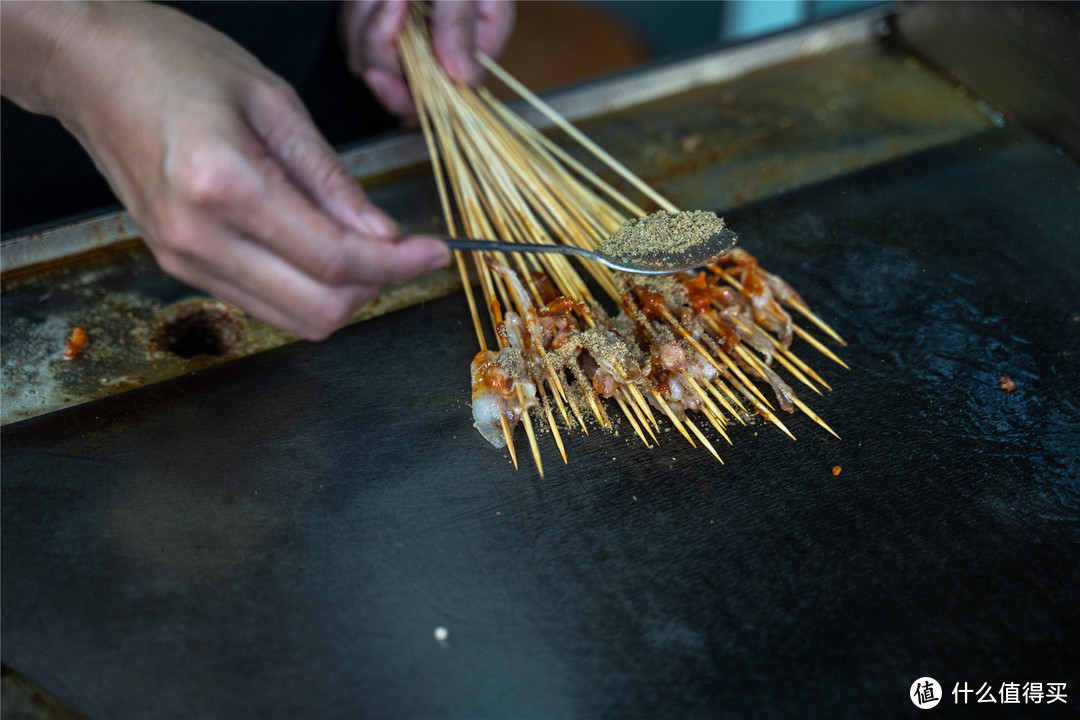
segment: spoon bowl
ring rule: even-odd
[[[639,274],[667,274],[689,270],[708,264],[730,251],[737,242],[736,234],[726,228],[712,234],[703,240],[676,251],[643,248],[640,252],[628,253],[624,250],[618,259],[600,251],[590,251],[575,246],[548,244],[535,244],[476,239],[440,237],[451,249],[474,251],[492,251],[518,253],[540,253],[572,255],[597,262],[617,271]]]

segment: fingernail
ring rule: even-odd
[[[382,212],[373,206],[367,206],[359,211],[357,215],[357,224],[360,231],[374,237],[385,238],[397,237],[402,233],[395,222]]]
[[[376,100],[389,112],[396,115],[408,115],[416,113],[411,94],[403,81],[382,70],[371,70],[364,74],[365,81],[375,96]]]
[[[451,254],[449,248],[443,243],[432,239],[431,243],[430,256],[427,265],[427,271],[433,271],[445,267],[451,260]]]
[[[386,104],[388,97],[388,79],[383,72],[376,70],[369,70],[363,74],[364,81],[375,95],[380,102]]]
[[[452,67],[449,74],[456,80],[461,83],[468,85],[476,83],[480,77],[481,71],[479,64],[472,59],[467,53],[455,53],[450,60]]]

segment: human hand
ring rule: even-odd
[[[92,3],[2,3],[4,93],[27,109],[58,117],[80,140],[129,212],[165,272],[241,307],[277,327],[309,339],[322,339],[338,328],[386,282],[399,281],[450,262],[449,250],[434,238],[401,238],[394,222],[371,203],[318,132],[293,90],[232,40],[181,13],[158,4]]]
[[[353,74],[363,79],[383,106],[392,113],[409,117],[417,114],[414,101],[406,83],[396,44],[406,16],[407,4],[404,0],[350,0],[343,3],[340,22],[349,67]],[[468,85],[479,83],[484,71],[474,57],[476,50],[493,57],[500,53],[510,35],[515,15],[514,3],[510,0],[445,0],[433,2],[431,8],[431,31],[433,48],[440,63],[452,79]]]

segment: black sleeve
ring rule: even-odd
[[[297,89],[322,133],[336,146],[394,127],[396,121],[381,109],[363,84],[348,73],[336,32],[337,2],[174,2],[169,4],[229,35]],[[75,216],[96,213],[119,203],[78,142],[55,119],[26,112],[5,98],[0,105],[0,159],[0,228],[5,234]]]

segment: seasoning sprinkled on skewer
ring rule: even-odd
[[[819,394],[831,387],[791,348],[795,339],[843,364],[821,341],[793,322],[789,310],[801,314],[834,341],[843,341],[784,280],[760,267],[753,255],[740,247],[711,260],[702,271],[648,276],[627,276],[592,262],[583,265],[591,284],[564,255],[522,255],[485,252],[455,254],[480,350],[471,364],[473,424],[494,447],[507,449],[516,467],[515,429],[523,426],[538,474],[544,475],[537,433],[549,428],[564,463],[568,461],[561,432],[628,426],[647,448],[660,446],[661,424],[669,422],[682,438],[722,461],[709,435],[713,431],[730,445],[736,428],[764,420],[794,439],[778,412],[799,413],[836,435],[795,393],[790,384],[802,385]],[[658,268],[687,266],[676,259],[722,237],[725,251],[734,245],[734,234],[714,212],[680,210],[562,118],[487,57],[478,57],[482,64],[662,210],[649,214],[485,91],[456,84],[445,76],[433,54],[423,3],[414,3],[398,43],[431,160],[449,235],[496,238],[504,241],[571,245],[601,252],[614,260],[653,260]],[[598,288],[615,304],[615,314],[591,294]]]

